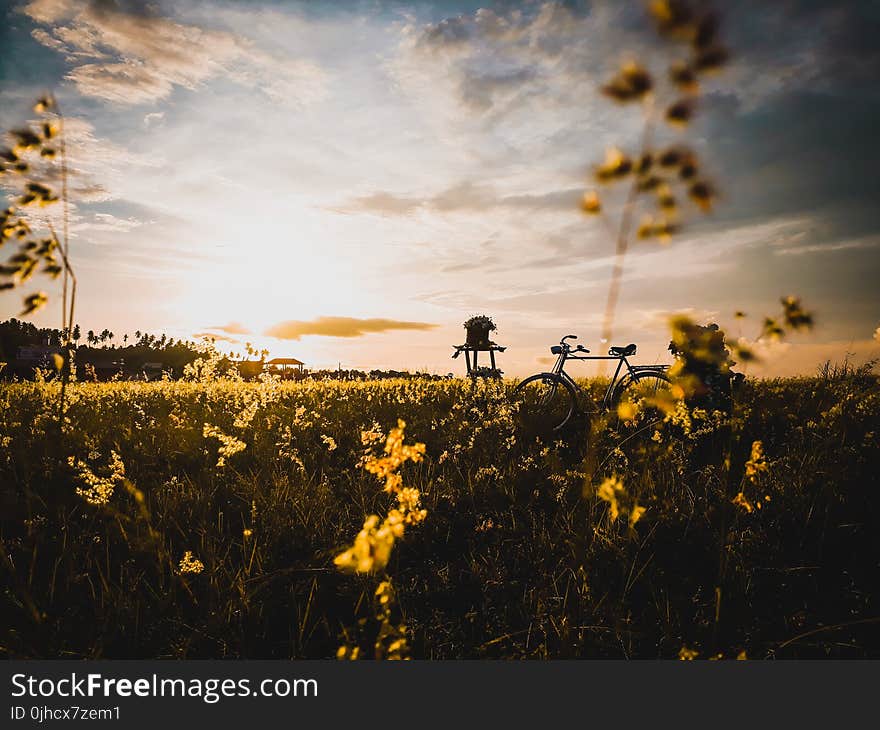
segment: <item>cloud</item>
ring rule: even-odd
[[[78,223],[74,229],[79,232],[87,230],[126,233],[143,225],[143,222],[132,217],[126,218],[120,218],[107,213],[94,213],[91,220]]]
[[[173,82],[133,62],[109,64],[85,64],[74,69],[67,75],[68,79],[74,82],[81,94],[123,104],[139,104],[166,97],[171,93]]]
[[[632,326],[648,330],[664,329],[668,327],[671,319],[677,316],[684,316],[699,323],[717,322],[719,315],[718,311],[707,309],[700,309],[691,307],[672,310],[654,309],[634,312],[629,316]]]
[[[251,330],[241,323],[239,322],[230,322],[224,325],[208,327],[207,329],[234,335],[243,335],[252,334]]]
[[[332,337],[353,338],[372,333],[380,333],[396,330],[403,330],[426,331],[434,328],[439,325],[428,323],[392,320],[379,318],[363,319],[347,317],[341,317],[323,316],[311,321],[301,321],[291,320],[279,323],[269,328],[263,333],[267,336],[288,340],[298,340],[307,335]]]
[[[152,128],[164,126],[165,112],[153,112],[145,115],[143,120],[143,124],[146,129],[150,129]]]
[[[400,196],[386,191],[379,191],[369,195],[356,197],[341,206],[333,209],[337,212],[347,213],[358,212],[365,212],[391,216],[407,215],[416,211],[424,205],[425,200],[415,197]]]
[[[390,217],[395,216],[405,216],[421,211],[436,213],[463,212],[480,212],[492,209],[556,210],[575,211],[583,192],[583,188],[566,188],[543,193],[506,195],[499,194],[491,185],[464,181],[451,186],[433,195],[419,196],[400,194],[387,191],[379,191],[363,196],[359,196],[331,209],[341,213],[367,213]]]
[[[131,176],[134,170],[159,167],[165,163],[161,156],[134,153],[119,145],[96,136],[93,124],[85,119],[77,117],[65,118],[64,126],[68,158],[70,199],[76,203],[97,203],[115,199],[118,195],[113,192],[127,176]],[[51,184],[60,185],[60,165],[55,165],[47,174],[46,180]]]
[[[36,23],[50,26],[49,30],[37,28],[31,33],[37,41],[64,54],[74,66],[67,76],[83,95],[127,105],[144,103],[168,97],[176,86],[193,90],[209,79],[221,76],[259,88],[275,101],[307,101],[323,94],[326,74],[315,65],[304,60],[276,57],[261,50],[242,37],[228,31],[208,29],[176,22],[157,14],[150,5],[112,0],[34,0],[19,9]]]
[[[71,4],[69,0],[33,0],[21,9],[37,22],[44,23],[55,23],[68,13]]]
[[[392,65],[394,74],[400,82],[415,90],[419,88],[449,95],[465,114],[483,116],[539,113],[562,103],[583,106],[583,84],[598,80],[617,60],[621,36],[627,37],[633,11],[622,3],[598,3],[587,9],[567,3],[549,1],[519,6],[509,5],[496,10],[481,8],[474,12],[425,24],[412,23],[404,27],[399,57]],[[613,40],[606,30],[615,27],[616,36]]]
[[[206,339],[233,344],[241,344],[241,340],[230,336],[219,334],[209,331],[193,333],[191,336],[197,340]]]
[[[801,255],[815,253],[829,253],[843,250],[864,249],[870,249],[880,247],[880,236],[874,235],[870,235],[865,237],[810,245],[792,246],[781,248],[774,252],[778,255]]]

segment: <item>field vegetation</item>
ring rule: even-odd
[[[681,403],[660,418],[640,423],[582,417],[549,438],[525,435],[507,397],[511,381],[433,380],[242,382],[213,375],[209,364],[178,383],[71,383],[63,431],[57,421],[58,382],[20,382],[0,385],[0,542],[2,546],[4,653],[11,657],[316,657],[361,656],[433,658],[686,657],[877,657],[880,653],[880,439],[880,385],[868,369],[827,369],[817,377],[745,382],[737,391],[732,419]],[[376,532],[381,522],[394,532],[385,554]],[[359,540],[368,564],[352,563]],[[602,382],[583,383],[598,397]],[[410,490],[408,512],[400,490]]]

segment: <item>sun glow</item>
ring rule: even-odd
[[[247,332],[226,332],[240,340],[253,339],[277,322],[288,319],[304,320],[335,313],[356,316],[365,315],[371,297],[367,291],[359,286],[358,261],[341,249],[338,241],[330,241],[326,225],[319,226],[320,212],[300,211],[270,211],[261,222],[249,221],[246,227],[230,215],[226,241],[212,248],[212,260],[204,264],[197,279],[186,279],[174,300],[174,310],[180,313],[181,323],[196,330],[219,328],[233,322],[240,323]]]

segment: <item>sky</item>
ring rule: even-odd
[[[615,246],[612,234],[625,195],[622,184],[596,188],[593,171],[611,145],[634,153],[645,129],[642,107],[613,103],[599,89],[626,61],[639,60],[660,80],[683,46],[658,37],[642,2],[265,2],[90,0],[0,1],[0,129],[11,129],[32,118],[33,100],[51,90],[65,115],[72,176],[70,255],[79,280],[76,319],[83,328],[130,334],[138,330],[191,338],[209,335],[240,351],[244,342],[321,367],[408,369],[461,373],[464,362],[450,359],[453,345],[464,342],[463,320],[486,313],[498,323],[499,366],[510,376],[547,368],[550,346],[570,332],[595,353],[608,347],[599,340]],[[723,3],[721,36],[732,57],[724,71],[703,79],[694,120],[684,129],[654,124],[654,148],[687,144],[719,196],[708,214],[683,204],[680,231],[669,242],[635,241],[628,251],[612,344],[639,343],[638,363],[668,362],[669,316],[677,312],[721,324],[732,337],[756,338],[764,316],[780,312],[779,297],[796,294],[816,316],[816,329],[760,348],[764,362],[748,371],[766,376],[813,372],[823,360],[880,358],[880,221],[877,132],[880,115],[878,5],[780,1]],[[582,193],[597,188],[606,217],[586,216],[579,208]],[[19,314],[22,293],[0,293],[0,319]],[[60,298],[31,318],[40,326],[59,326]],[[660,84],[657,105],[674,98]],[[590,374],[587,365],[573,364],[571,374]],[[58,286],[41,279],[38,285],[53,295]]]

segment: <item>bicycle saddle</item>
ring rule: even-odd
[[[609,350],[609,354],[613,356],[626,356],[635,355],[637,348],[636,344],[632,343],[624,347],[611,347]]]

